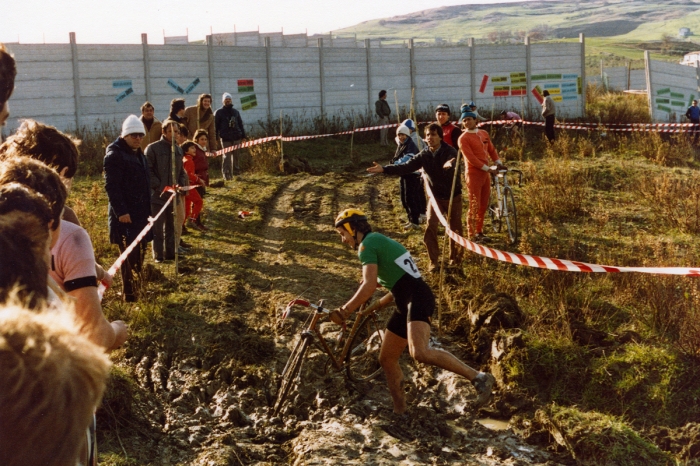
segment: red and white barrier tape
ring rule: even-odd
[[[564,129],[592,131],[591,130],[615,132],[636,132],[687,133],[700,132],[700,127],[691,123],[617,123],[605,124],[584,122],[573,124],[555,124],[555,128]],[[269,142],[280,140],[284,142],[289,142],[344,135],[348,135],[358,132],[364,132],[397,127],[399,123],[384,125],[358,128],[341,132],[315,135],[291,136],[271,136],[248,141],[219,150],[207,153],[207,157],[216,157],[241,148],[250,147]],[[495,120],[481,123],[477,126],[510,124],[517,121],[511,120]],[[534,126],[544,126],[544,122],[517,120],[521,124]],[[418,122],[417,125],[424,125],[430,122]]]
[[[129,254],[139,245],[141,241],[151,229],[156,219],[160,217],[168,206],[173,200],[176,194],[172,187],[166,187],[163,192],[171,192],[171,195],[162,208],[154,217],[149,217],[148,223],[131,244],[123,252],[106,272],[110,277],[114,277],[116,273],[121,267],[126,260]],[[103,280],[98,287],[98,296],[101,301],[107,288]],[[187,188],[194,189],[194,187],[189,187]]]
[[[700,268],[670,267],[624,267],[601,265],[561,259],[512,253],[483,246],[468,240],[451,230],[434,197],[426,179],[425,187],[429,200],[440,222],[445,228],[450,238],[467,249],[477,254],[503,262],[532,267],[563,271],[589,273],[613,273],[634,272],[652,274],[696,276],[700,276]]]
[[[620,124],[611,124],[585,123],[567,124],[555,124],[554,127],[561,129],[583,130],[588,131],[594,130],[599,131],[622,132],[649,132],[672,133],[689,133],[700,132],[700,127],[692,123],[642,123]],[[495,121],[482,122],[477,126],[498,125],[519,123],[532,126],[544,126],[544,122],[539,122],[519,120],[493,120]]]

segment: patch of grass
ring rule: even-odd
[[[558,442],[564,443],[579,464],[588,465],[611,465],[630,466],[642,464],[649,465],[666,465],[671,463],[671,458],[652,443],[642,437],[625,423],[616,417],[595,412],[587,412],[574,407],[565,407],[553,405],[546,412],[540,412],[539,418],[554,435]]]

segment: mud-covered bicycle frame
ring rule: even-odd
[[[316,336],[316,341],[321,349],[329,356],[334,368],[340,372],[346,364],[345,360],[350,350],[350,345],[361,324],[365,318],[379,310],[383,307],[379,299],[370,305],[366,303],[361,306],[357,316],[346,338],[341,352],[336,356],[335,352],[329,346],[325,339],[321,334],[318,324],[321,318],[325,315],[329,315],[332,311],[323,307],[323,299],[317,305],[303,299],[294,299],[287,306],[284,317],[288,315],[288,311],[295,305],[299,305],[316,309],[309,324],[301,333],[301,339],[313,339],[314,335]],[[346,329],[344,325],[337,342],[342,341]],[[380,337],[382,342],[384,337]]]
[[[302,331],[298,340],[286,363],[281,375],[281,379],[273,411],[275,415],[279,413],[289,395],[292,388],[299,381],[301,367],[306,357],[306,353],[312,341],[323,352],[327,354],[330,362],[336,371],[340,371],[345,368],[348,379],[355,382],[370,380],[380,374],[381,368],[378,363],[378,351],[371,351],[376,348],[375,335],[379,338],[379,349],[383,343],[383,335],[378,320],[377,311],[394,300],[390,293],[370,305],[364,304],[360,307],[358,314],[348,334],[344,325],[336,342],[336,351],[345,336],[345,341],[339,353],[331,349],[325,338],[321,335],[318,325],[320,319],[332,312],[323,307],[323,300],[317,305],[303,299],[292,300],[288,305],[283,314],[283,319],[289,315],[293,306],[298,305],[309,307],[315,310],[310,322]],[[363,329],[367,330],[365,334],[360,333]]]

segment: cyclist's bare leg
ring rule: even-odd
[[[405,395],[401,386],[403,375],[398,360],[409,342],[387,329],[384,334],[384,338],[380,352],[379,361],[385,373],[389,390],[393,401],[394,409],[394,413],[401,414],[406,411],[406,406]]]
[[[430,347],[429,343],[430,335],[430,324],[420,321],[408,322],[408,338],[409,352],[414,359],[419,362],[436,366],[462,376],[471,381],[480,373],[462,362],[450,353],[441,349]]]

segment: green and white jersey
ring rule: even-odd
[[[378,281],[384,287],[391,290],[399,279],[406,273],[415,278],[421,278],[420,271],[409,253],[403,245],[379,233],[371,232],[365,235],[358,249],[358,256],[363,266],[370,264],[376,264],[378,268]]]

